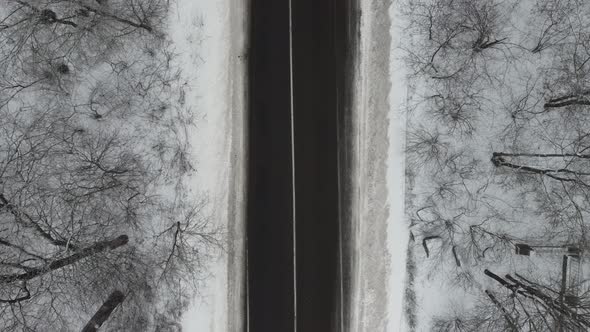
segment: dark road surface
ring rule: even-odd
[[[252,331],[296,331],[338,331],[347,326],[348,308],[347,287],[350,270],[345,239],[341,258],[341,238],[348,239],[347,207],[349,182],[346,176],[350,161],[350,106],[349,95],[352,52],[355,35],[355,0],[294,0],[290,12],[288,0],[252,0],[249,62],[249,153],[247,223],[248,270],[247,301],[247,330]],[[292,22],[292,73],[291,77],[289,20],[290,13]]]
[[[290,75],[289,14],[288,0],[252,0],[250,13],[249,90],[248,142],[247,217],[247,317],[248,331],[293,331],[294,322],[293,251],[293,238],[292,175]]]

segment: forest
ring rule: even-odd
[[[587,282],[588,264],[584,256],[589,244],[590,190],[590,2],[578,0],[406,0],[401,7],[404,19],[403,61],[407,69],[410,92],[405,106],[407,118],[406,214],[411,233],[405,313],[410,326],[417,331],[588,331],[590,327],[590,288]],[[440,285],[444,289],[435,295],[432,290]],[[438,303],[438,309],[426,304],[432,301]]]
[[[5,0],[0,6],[0,331],[11,331],[103,331],[180,331],[179,318],[207,275],[206,264],[222,247],[222,235],[206,212],[207,196],[190,190],[186,182],[196,170],[187,134],[194,128],[194,116],[185,104],[182,72],[167,33],[168,14],[172,3],[168,0]]]

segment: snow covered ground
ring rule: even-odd
[[[563,212],[585,201],[579,192],[570,197],[568,187],[554,178],[547,179],[523,167],[510,169],[504,166],[511,163],[540,168],[557,169],[569,167],[583,179],[586,174],[579,171],[575,158],[568,159],[559,154],[586,148],[588,143],[577,143],[579,132],[588,133],[586,128],[577,129],[578,123],[587,123],[587,113],[580,108],[551,105],[563,94],[571,93],[573,82],[585,88],[588,84],[585,63],[578,68],[582,74],[572,80],[567,69],[572,58],[577,61],[578,34],[569,32],[562,35],[560,31],[587,31],[589,9],[586,4],[570,2],[551,2],[555,7],[539,5],[548,2],[522,1],[466,1],[481,12],[493,7],[490,26],[494,25],[492,44],[481,47],[472,41],[480,40],[464,31],[459,38],[440,47],[431,43],[443,29],[431,23],[436,19],[422,21],[421,29],[405,30],[406,61],[414,61],[414,81],[407,86],[418,85],[406,106],[414,112],[409,128],[414,152],[408,153],[409,169],[416,183],[406,191],[411,195],[408,213],[415,226],[411,229],[418,240],[410,246],[415,249],[417,266],[415,295],[418,303],[416,331],[429,331],[433,318],[452,319],[453,315],[465,314],[478,299],[493,308],[483,291],[506,291],[484,275],[485,268],[501,275],[519,273],[548,283],[561,278],[560,262],[561,254],[538,251],[537,257],[516,255],[514,245],[521,242],[561,246],[580,243],[588,212],[579,212],[553,217],[551,207],[558,206]],[[444,151],[440,155],[457,155],[451,167],[439,161],[450,172],[434,171],[438,166],[424,166],[425,149],[417,149],[418,133],[431,137]],[[475,79],[443,85],[450,76],[443,75],[444,65],[461,66],[460,56],[470,57],[474,68],[461,69]],[[508,162],[494,155],[499,152],[508,151],[558,154],[558,161],[540,157],[507,157]],[[432,116],[436,111],[458,110],[470,126],[454,127],[457,115],[447,124],[442,117]],[[434,13],[452,13],[439,21],[446,27],[458,11],[450,6],[452,2],[438,1]],[[441,103],[441,99],[449,100],[467,90],[459,108]],[[565,192],[567,199],[559,201],[548,193]],[[430,243],[430,257],[423,238],[441,236]],[[558,12],[562,15],[554,22],[546,18]],[[479,238],[476,231],[481,226],[487,233]],[[560,23],[568,29],[551,30]],[[438,228],[435,223],[443,220],[446,226]],[[425,55],[426,63],[415,59]],[[570,222],[577,220],[579,225],[569,226]],[[567,3],[573,8],[558,7]],[[583,262],[579,275],[586,269]],[[418,23],[423,16],[415,14]],[[544,28],[546,35],[537,36]],[[568,166],[557,164],[567,162]]]
[[[227,249],[211,267],[211,274],[206,287],[193,302],[181,323],[186,331],[237,331],[242,324],[242,298],[243,261],[244,158],[245,72],[246,68],[245,45],[247,27],[246,0],[178,0],[172,7],[170,32],[175,44],[175,50],[180,55],[179,63],[186,81],[184,89],[186,104],[194,114],[196,127],[192,135],[192,145],[197,173],[193,180],[193,191],[207,193],[209,198],[211,218],[219,223],[226,235]]]
[[[361,0],[360,42],[356,74],[358,78],[354,98],[354,105],[356,112],[356,144],[357,158],[353,173],[356,179],[355,185],[357,214],[355,218],[355,247],[352,310],[352,331],[405,331],[402,313],[408,231],[404,215],[404,161],[405,123],[402,108],[406,92],[405,73],[399,66],[398,49],[400,35],[396,17],[396,5],[390,1]]]

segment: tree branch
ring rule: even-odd
[[[61,259],[56,260],[45,266],[38,268],[34,268],[25,273],[9,275],[0,275],[0,284],[5,284],[17,281],[23,281],[30,280],[39,276],[61,268],[75,263],[83,259],[97,254],[106,250],[113,250],[128,243],[128,239],[127,235],[122,235],[112,240],[98,242],[71,255]]]
[[[31,216],[24,212],[23,212],[5,198],[4,194],[0,194],[0,208],[6,208],[15,218],[19,222],[24,223],[23,216],[27,219],[29,224],[44,238],[53,244],[57,246],[61,246],[66,248],[70,248],[73,250],[77,250],[77,247],[69,241],[56,239],[49,233],[44,230]]]

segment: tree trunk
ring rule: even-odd
[[[430,254],[427,244],[428,241],[434,239],[438,239],[441,237],[439,236],[428,236],[423,239],[422,244],[426,254],[427,258],[428,258]]]
[[[125,296],[120,290],[116,290],[111,293],[107,299],[92,317],[82,330],[81,332],[96,332],[109,317],[116,307],[124,301]]]
[[[527,157],[550,158],[566,158],[568,157],[586,159],[590,159],[590,154],[570,153],[515,153],[497,152],[493,152],[493,157],[497,158],[500,157]]]
[[[544,106],[546,108],[559,108],[574,105],[590,105],[590,100],[588,100],[587,96],[583,95],[571,95],[552,99],[545,103]]]
[[[511,290],[514,290],[516,286],[508,282],[499,276],[492,272],[487,269],[485,269],[484,272],[484,274],[493,279],[499,283],[503,286]]]
[[[33,227],[40,235],[42,237],[46,239],[54,245],[72,249],[73,250],[77,250],[76,246],[68,241],[60,240],[55,238],[48,232],[43,229],[31,216],[14,205],[7,200],[4,194],[0,193],[0,209],[5,209],[15,217],[15,221],[24,225],[28,227]]]
[[[456,251],[456,246],[454,246],[452,247],[452,251],[455,261],[456,265],[459,267],[461,267],[461,262]]]
[[[525,284],[520,281],[515,279],[508,274],[506,277],[520,287],[535,299],[537,299],[542,302],[547,309],[547,313],[554,317],[564,325],[566,321],[568,323],[587,330],[590,328],[590,322],[585,319],[583,315],[579,315],[575,310],[560,302],[540,289],[538,285],[527,280],[527,284]],[[524,280],[521,276],[517,275]]]
[[[586,186],[590,186],[586,183],[577,177],[586,176],[590,175],[590,173],[575,171],[570,170],[566,168],[546,169],[523,165],[514,164],[506,160],[503,156],[510,156],[507,154],[494,152],[491,160],[495,167],[505,167],[515,169],[515,170],[537,174],[547,176],[556,180],[567,182],[572,182]],[[567,175],[574,177],[575,178],[566,177]]]
[[[0,284],[10,283],[16,281],[24,281],[32,279],[39,276],[72,264],[77,262],[82,259],[95,255],[108,249],[111,250],[115,249],[128,243],[128,235],[122,235],[112,240],[102,241],[94,244],[89,247],[80,250],[74,254],[54,261],[47,265],[39,268],[33,268],[29,271],[21,274],[7,275],[0,275]]]
[[[562,306],[564,302],[564,298],[567,284],[567,266],[568,258],[565,254],[563,257],[562,266],[562,276],[560,289],[559,296],[559,301]],[[559,332],[563,332],[563,324],[562,326],[563,318],[563,314],[559,315],[557,330]]]
[[[565,95],[560,97],[553,98],[547,101],[544,105],[545,108],[558,108],[573,105],[590,105],[590,101],[587,96],[590,94],[590,90],[586,90],[580,92],[576,94]]]

